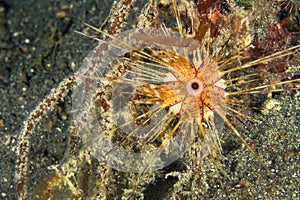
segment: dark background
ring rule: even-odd
[[[0,0],[0,100],[1,104],[0,111],[0,153],[1,157],[0,166],[0,199],[16,199],[16,191],[14,183],[14,177],[17,141],[18,135],[23,123],[23,121],[39,102],[49,93],[52,88],[57,86],[60,81],[75,71],[89,51],[97,45],[97,42],[72,32],[78,30],[82,31],[84,27],[81,23],[81,21],[87,22],[99,27],[108,15],[112,4],[112,0],[85,0],[79,1],[57,0],[44,1],[28,0],[10,0],[6,1]],[[57,124],[57,127],[66,124],[60,122],[66,120],[65,107],[63,103],[53,115],[47,124],[45,129],[52,129],[53,124]],[[55,139],[51,145],[61,145],[65,148],[60,139]],[[37,136],[37,141],[32,144],[42,143],[42,137]],[[52,156],[51,152],[44,152],[43,155]],[[53,136],[49,136],[45,135],[46,139]]]
[[[60,81],[78,69],[85,56],[96,46],[97,42],[74,33],[74,29],[82,31],[84,27],[79,21],[86,22],[95,26],[100,26],[109,13],[113,1],[94,0],[70,1],[65,0],[55,1],[18,0],[8,1],[0,0],[0,131],[0,199],[16,199],[17,193],[14,182],[15,178],[16,152],[18,135],[24,121],[30,112]],[[249,137],[257,139],[258,143],[252,143],[258,152],[274,169],[277,176],[273,178],[260,177],[263,168],[243,146],[236,137],[224,136],[223,148],[226,159],[227,171],[232,180],[225,179],[221,181],[223,190],[221,191],[216,188],[220,183],[219,178],[208,181],[211,186],[206,197],[220,198],[228,196],[244,199],[252,197],[264,197],[268,195],[278,197],[288,197],[299,198],[299,145],[300,141],[299,118],[299,97],[286,93],[276,97],[283,105],[281,110],[272,112],[267,116],[263,116],[257,112],[247,113],[254,118],[263,119],[264,123],[259,126],[248,124],[244,125]],[[32,141],[31,156],[36,156],[35,160],[44,159],[39,166],[44,169],[50,164],[54,164],[59,161],[66,148],[67,129],[70,117],[70,98],[66,98],[64,102],[60,103],[51,115],[45,116],[44,125],[37,131]],[[36,176],[31,179],[38,181],[45,171],[36,169]],[[159,189],[155,186],[153,191]]]

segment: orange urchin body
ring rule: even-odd
[[[193,62],[182,56],[174,52],[160,51],[157,55],[162,62],[161,64],[165,65],[169,69],[171,76],[168,76],[166,80],[162,85],[146,84],[137,89],[138,93],[145,96],[159,99],[160,100],[154,103],[158,103],[163,107],[168,108],[170,113],[171,113],[175,116],[179,114],[182,121],[186,121],[196,119],[204,120],[210,112],[214,112],[216,107],[220,109],[225,97],[225,93],[224,82],[219,73],[216,63],[211,60],[206,56],[205,60],[198,66],[195,66]]]

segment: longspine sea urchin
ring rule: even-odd
[[[108,109],[101,104],[102,108],[101,117],[106,119],[109,123],[97,128],[90,125],[92,129],[98,129],[111,138],[118,130],[125,132],[123,137],[137,137],[149,142],[163,136],[161,143],[150,162],[137,167],[135,162],[129,162],[134,168],[129,166],[122,162],[122,170],[141,172],[147,172],[151,165],[161,168],[154,160],[158,159],[175,134],[182,140],[188,138],[187,144],[194,137],[198,137],[199,147],[196,151],[201,155],[199,159],[209,152],[210,148],[217,144],[217,132],[214,122],[214,112],[219,112],[225,117],[225,99],[224,82],[215,62],[206,53],[196,41],[186,38],[181,38],[170,30],[149,28],[122,33],[121,38],[113,38],[109,52],[115,56],[110,68],[104,69],[100,67],[96,74],[101,74],[100,81],[101,88],[107,88],[101,95],[101,102],[110,105]],[[89,145],[97,143],[97,153],[100,159],[109,160],[99,152],[99,148],[104,149],[104,145],[101,141],[93,142],[88,140],[97,138],[104,139],[97,134],[84,136],[93,131],[86,131],[88,125],[81,123],[82,115],[76,114],[75,121],[84,141]],[[84,98],[80,101],[76,98],[75,110],[83,111],[93,108],[94,97]],[[125,42],[130,50],[121,48],[118,44]],[[85,120],[90,121],[91,113],[84,116]],[[83,102],[87,102],[88,108],[82,108]],[[203,121],[207,123],[209,129],[204,128]],[[118,152],[112,157],[118,157],[122,154]],[[103,63],[111,63],[110,57]],[[181,154],[170,156],[174,159]],[[185,147],[190,145],[178,142]],[[111,154],[113,150],[109,149],[109,153],[104,154]],[[82,91],[82,87],[78,87],[78,91]],[[165,159],[163,166],[168,163]],[[153,124],[153,119],[158,124]],[[169,42],[174,43],[171,47]],[[85,79],[89,77],[78,77]],[[82,79],[77,82],[84,82]]]

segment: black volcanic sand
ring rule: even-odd
[[[83,30],[84,26],[79,21],[83,21],[96,26],[100,26],[109,12],[112,1],[95,0],[69,1],[65,0],[59,1],[36,1],[32,0],[22,1],[6,1],[0,0],[0,97],[0,152],[1,156],[0,167],[0,199],[17,199],[17,192],[14,181],[15,175],[17,139],[19,132],[26,117],[43,98],[50,92],[51,88],[56,87],[61,80],[76,71],[90,50],[96,46],[97,42],[74,33],[73,30]],[[300,173],[299,166],[300,120],[299,109],[299,96],[295,97],[291,92],[275,96],[281,104],[281,109],[277,111],[272,111],[265,117],[255,110],[248,114],[257,119],[263,119],[264,123],[258,126],[251,124],[245,123],[246,134],[255,141],[256,152],[269,164],[271,171],[276,173],[274,177],[267,177],[262,166],[253,158],[236,137],[225,135],[223,144],[227,167],[226,171],[233,180],[224,179],[220,181],[212,178],[209,182],[210,188],[205,196],[219,199],[227,197],[244,199],[258,197],[290,198],[299,199],[299,179]],[[67,147],[68,135],[67,130],[71,117],[71,98],[67,97],[64,102],[60,103],[54,111],[43,119],[43,126],[38,128],[32,140],[31,157],[35,156],[33,160],[40,160],[40,164],[32,169],[37,171],[34,177],[30,177],[34,181],[39,181],[44,174],[49,163],[53,164],[59,163]],[[221,181],[225,190],[217,189]],[[246,184],[240,186],[240,182]]]
[[[0,152],[1,156],[0,169],[1,173],[0,186],[0,199],[16,199],[16,188],[14,182],[14,175],[16,160],[17,137],[24,120],[37,104],[50,92],[51,88],[56,87],[61,80],[75,71],[89,51],[97,45],[97,42],[75,33],[74,30],[83,30],[84,26],[81,24],[81,20],[99,27],[108,15],[113,1],[92,1],[88,0],[78,1],[37,1],[31,0],[21,1],[0,1],[0,2],[0,57],[1,61],[0,72],[0,97],[1,101],[0,116],[0,137],[1,141]],[[42,149],[51,149],[62,146],[63,151],[66,145],[65,135],[58,133],[54,127],[53,135],[49,136],[51,141],[43,140],[43,137],[48,139],[47,135],[38,136],[37,141],[42,145],[45,141],[49,146]],[[64,126],[68,124],[65,112],[65,104],[62,104],[49,119],[48,129],[52,129],[51,124],[56,124],[55,127]],[[44,152],[43,156],[51,156],[51,152]]]

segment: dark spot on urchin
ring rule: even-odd
[[[195,82],[193,83],[192,83],[191,87],[195,90],[197,90],[199,88],[199,84]]]

